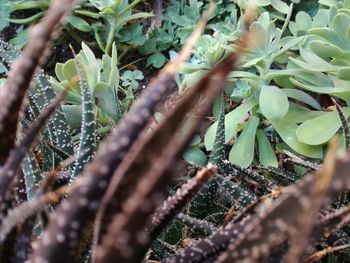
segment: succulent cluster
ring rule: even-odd
[[[144,13],[132,14],[132,8],[142,1],[136,0],[129,3],[129,0],[115,1],[110,1],[82,0],[75,7],[71,16],[70,15],[67,22],[68,26],[68,33],[78,40],[80,40],[82,34],[78,34],[73,30],[76,30],[81,33],[86,33],[95,35],[95,38],[100,49],[106,53],[110,53],[114,39],[114,35],[122,29],[124,25],[134,20],[151,16],[149,13]],[[29,1],[18,0],[20,1],[9,1],[8,6],[14,10],[20,11],[27,10],[37,10],[34,15],[28,17],[17,19],[11,19],[8,21],[19,24],[30,24],[35,22],[43,16],[50,5],[50,0],[36,0],[28,2]]]
[[[61,23],[74,8],[75,0],[55,0],[45,15],[31,30],[28,43],[22,52],[1,40],[0,58],[8,68],[8,76],[0,88],[0,262],[316,262],[330,253],[336,262],[346,262],[349,256],[350,232],[346,226],[350,220],[349,187],[350,152],[337,152],[337,140],[331,140],[341,126],[346,150],[350,145],[349,109],[340,104],[348,103],[347,92],[334,79],[347,81],[347,33],[350,20],[346,11],[348,1],[340,2],[326,16],[332,18],[323,28],[308,30],[308,24],[299,21],[308,21],[311,26],[321,15],[322,9],[311,19],[306,13],[298,13],[294,23],[289,23],[291,8],[287,13],[282,29],[275,26],[268,13],[263,12],[255,23],[249,16],[241,16],[237,28],[240,30],[231,39],[200,36],[213,13],[213,4],[192,28],[183,48],[172,61],[167,64],[149,84],[123,117],[123,107],[118,99],[119,85],[131,88],[141,79],[139,72],[131,71],[119,78],[116,49],[112,42],[111,55],[105,54],[99,61],[85,43],[78,54],[72,49],[73,59],[56,65],[56,78],[49,77],[40,68]],[[216,122],[206,132],[205,145],[210,152],[208,166],[193,166],[190,170],[178,169],[181,156],[200,145],[196,136],[199,127],[214,105]],[[290,149],[309,157],[319,157],[323,143],[330,142],[323,164],[311,162],[284,150],[284,160],[292,169],[278,168],[278,160],[266,131],[258,127],[273,127]],[[182,93],[171,108],[163,107],[163,119],[157,122],[153,117],[185,70],[200,72],[194,81],[184,78]],[[225,98],[228,86],[233,82],[251,95],[240,105],[226,115]],[[332,101],[334,111],[324,112],[319,102],[308,93],[287,87],[290,82],[312,92],[324,91],[322,94],[335,95]],[[270,69],[285,51],[292,49],[302,41],[305,47],[300,49],[300,57],[291,58],[285,70]],[[307,137],[308,127],[317,121],[333,124],[327,131],[318,128],[318,134]],[[284,10],[284,1],[260,1],[260,6]],[[254,158],[254,142],[256,136],[259,146],[259,163],[256,170],[249,169]],[[226,147],[244,118],[244,127],[231,148]],[[199,43],[193,51],[197,64],[184,63],[198,38]],[[101,128],[116,126],[100,144]],[[315,114],[305,114],[296,119],[296,111],[302,107]],[[289,24],[290,32],[298,38],[281,37]],[[247,43],[256,38],[256,47],[249,47]],[[288,101],[291,98],[304,103],[303,105]],[[328,81],[329,86],[315,84]],[[307,105],[319,111],[313,111],[303,106]],[[202,47],[215,47],[215,52]],[[349,22],[339,30],[343,22],[349,20]],[[238,65],[249,70],[237,70]]]

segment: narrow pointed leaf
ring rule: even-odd
[[[88,163],[92,159],[96,146],[96,125],[94,103],[88,85],[77,58],[75,58],[76,70],[79,76],[80,83],[80,87],[82,98],[82,116],[81,135],[79,148],[77,156],[78,156],[77,162],[75,164],[75,168],[73,172],[73,177],[77,176],[82,170],[84,165]]]

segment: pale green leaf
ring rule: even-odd
[[[327,142],[334,136],[341,126],[341,122],[338,115],[337,111],[333,111],[325,113],[321,116],[315,118],[304,122],[297,128],[296,133],[298,140],[303,143],[311,145],[319,145],[323,144]],[[342,108],[343,111],[346,118],[350,116],[350,108]]]
[[[323,157],[323,153],[322,148],[321,146],[314,146],[305,144],[300,142],[297,137],[296,135],[296,131],[298,127],[297,125],[283,118],[280,122],[272,123],[273,126],[279,135],[280,135],[284,142],[296,152],[303,155],[311,158],[315,158],[319,159]]]
[[[263,130],[258,129],[257,131],[257,135],[259,154],[259,160],[261,164],[265,166],[278,167],[278,161],[276,157],[275,153],[265,133]]]
[[[283,118],[286,114],[288,112],[289,104],[287,95],[277,87],[275,86],[267,86],[263,85],[261,88],[261,92],[259,98],[259,105],[261,110],[263,114],[268,120],[277,122]]]
[[[255,99],[251,99],[249,100],[232,111],[225,116],[225,141],[226,143],[235,135],[238,125],[243,121],[244,117],[244,115],[256,105],[257,105],[257,101]],[[205,135],[204,141],[206,149],[209,151],[211,151],[214,145],[218,122],[216,122],[210,126]]]
[[[323,109],[321,107],[317,100],[312,97],[312,96],[305,92],[297,89],[282,89],[283,92],[290,98],[292,98],[300,101],[316,109],[321,110]]]
[[[185,160],[191,163],[194,163],[200,166],[205,166],[207,162],[206,156],[202,150],[197,147],[189,147],[184,154],[183,157]]]
[[[246,126],[235,142],[229,154],[229,161],[240,166],[246,168],[251,164],[254,158],[255,136],[256,132],[259,122],[259,118],[253,115],[248,122]]]

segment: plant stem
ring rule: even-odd
[[[136,0],[129,5],[123,10],[118,14],[120,18],[125,12],[126,12],[130,10],[136,5],[142,1],[140,0]]]
[[[105,50],[104,50],[107,55],[109,54],[111,49],[114,38],[116,26],[116,22],[114,20],[113,23],[111,25],[108,36]]]

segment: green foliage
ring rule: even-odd
[[[77,56],[77,59],[81,65],[86,79],[89,90],[91,93],[93,104],[97,106],[97,119],[98,123],[105,126],[112,122],[117,123],[120,119],[122,115],[120,104],[118,97],[119,73],[117,66],[117,52],[115,47],[113,44],[112,56],[104,55],[101,60],[97,59],[89,47],[83,43],[82,45],[82,49]],[[70,59],[64,63],[57,63],[55,70],[58,81],[51,76],[50,81],[56,91],[62,91],[67,84],[77,73],[74,59]],[[80,115],[82,102],[80,86],[78,82],[68,93],[65,99],[65,105],[63,105],[63,109],[67,115],[72,116]],[[80,126],[81,119],[72,117],[68,119],[71,128],[75,129]]]
[[[250,138],[255,138],[257,127],[260,119],[254,116],[250,118],[250,119],[240,135],[235,142],[232,148],[231,149],[229,159],[231,162],[241,166],[245,168],[249,166],[252,162],[254,158],[254,146],[255,148],[254,142],[255,141]]]
[[[121,82],[119,88],[120,91],[124,93],[125,97],[122,102],[123,109],[127,110],[132,102],[134,101],[135,97],[134,95],[136,91],[140,89],[140,85],[139,82],[143,80],[144,77],[142,72],[139,70],[130,71],[132,70],[127,70],[123,72],[124,73],[120,76],[120,80]]]
[[[133,7],[139,3],[139,0],[131,1],[130,4],[128,0],[116,1],[105,1],[81,0],[75,9],[68,19],[68,31],[75,40],[79,41],[81,36],[76,34],[75,30],[82,33],[91,33],[87,35],[94,35],[100,49],[107,54],[109,54],[112,48],[112,44],[119,35],[119,33],[126,24],[137,19],[145,18],[151,16],[151,14],[139,12],[133,15],[132,11]],[[45,11],[49,6],[49,0],[37,0],[29,1],[22,0],[8,3],[12,10],[41,10],[33,15],[25,18],[15,19],[10,19],[9,22],[20,24],[32,24],[42,17]]]
[[[207,157],[206,155],[200,147],[201,138],[198,136],[199,135],[195,136],[193,140],[190,144],[188,148],[185,153],[184,152],[183,158],[190,163],[201,166],[205,166],[207,163]]]
[[[163,22],[161,27],[154,27],[148,34],[144,44],[138,47],[138,51],[143,55],[147,55],[147,65],[151,65],[156,68],[163,66],[167,58],[164,52],[169,50],[177,51],[181,45],[185,43],[188,37],[193,30],[200,18],[203,10],[207,9],[210,1],[202,1],[195,0],[191,1],[178,1],[171,1],[171,4],[167,6],[163,15]],[[232,33],[237,22],[237,6],[233,3],[220,0],[222,1],[217,1],[217,8],[210,18],[207,27],[206,26],[208,32],[224,32],[228,34]]]
[[[327,14],[325,21],[329,21],[322,27],[311,28],[307,30],[304,43],[300,48],[300,57],[290,60],[288,67],[301,73],[302,74],[291,74],[290,81],[298,87],[313,93],[325,94],[337,97],[344,102],[346,106],[342,108],[346,119],[349,115],[349,108],[347,107],[349,102],[349,93],[347,88],[349,85],[349,80],[347,75],[348,63],[346,60],[348,49],[347,45],[348,39],[347,32],[349,25],[349,21],[348,8],[345,1],[344,8],[341,9],[334,6],[327,12],[323,10],[318,11]],[[325,113],[321,116],[304,121],[297,129],[297,136],[300,141],[313,145],[320,145],[330,140],[341,126],[338,116],[334,108],[333,111]]]
[[[314,93],[329,94],[347,101],[347,65],[344,56],[347,51],[342,37],[333,37],[329,31],[345,35],[347,19],[346,5],[341,9],[342,5],[337,1],[337,7],[328,8],[332,3],[321,2],[320,8],[315,12],[315,2],[311,1],[308,5],[295,1],[290,1],[295,6],[293,21],[289,21],[292,15],[292,8],[282,1],[258,1],[260,17],[251,27],[255,37],[249,54],[243,58],[241,65],[243,70],[234,72],[229,76],[226,94],[230,99],[225,102],[227,108],[228,103],[244,103],[235,109],[227,111],[225,118],[225,143],[232,146],[230,160],[245,167],[261,159],[277,160],[272,151],[276,146],[264,139],[283,139],[283,144],[277,145],[310,158],[323,158],[323,146],[338,132],[340,125],[335,112],[331,114],[323,110]],[[146,66],[161,67],[167,59],[164,53],[170,49],[177,50],[180,44],[184,43],[200,17],[201,13],[208,5],[208,1],[175,1],[166,6],[161,27],[152,28],[145,34],[142,24],[127,25],[128,18],[135,18],[134,14],[142,17],[144,13],[131,13],[131,9],[138,4],[138,1],[113,3],[108,1],[83,1],[73,14],[100,20],[109,25],[102,30],[99,26],[93,26],[96,38],[106,51],[112,30],[123,45],[117,47],[123,50],[121,56],[125,55],[124,45],[136,47],[138,52],[146,57]],[[212,67],[224,59],[230,51],[235,49],[234,41],[242,34],[242,21],[239,8],[245,8],[246,1],[236,1],[236,4],[218,0],[218,9],[211,15],[204,34],[196,45],[191,59],[182,66],[178,80],[180,94],[188,87],[193,85]],[[134,99],[134,91],[142,77],[142,72],[126,70],[122,73],[118,87],[112,87],[90,80],[89,86],[98,85],[91,90],[98,99],[98,123],[105,126],[120,119],[121,111],[116,115],[115,107],[126,110]],[[80,115],[79,87],[75,87],[67,97],[64,109],[72,128],[78,128],[80,121],[73,116]],[[257,143],[251,142],[249,136],[238,136],[245,130],[246,123],[253,115],[259,118],[258,129],[267,132],[264,136],[256,136]],[[186,153],[186,159],[201,165],[206,163],[201,142],[199,142]],[[74,74],[73,61],[67,61],[64,65],[57,63],[56,74],[62,85],[69,74]],[[214,143],[217,124],[216,121],[205,134],[204,143],[206,150],[211,151]],[[105,65],[109,62],[100,63],[93,59],[87,63],[92,67],[86,77],[97,79],[96,72],[103,72],[103,67],[99,66],[99,70],[92,65]],[[90,11],[84,12],[84,8],[90,6],[99,12],[94,15]],[[249,156],[248,160],[235,161],[235,156]],[[255,147],[243,147],[233,146],[237,142],[242,145],[252,145]],[[329,85],[335,86],[334,92],[326,92]],[[266,158],[260,148],[268,149],[269,154]],[[329,58],[338,55],[343,57],[329,62]],[[331,127],[324,128],[326,123],[337,123]],[[118,91],[124,94],[122,98],[118,99]],[[172,50],[170,54],[173,60],[176,53]],[[106,55],[101,60],[107,60],[110,56]],[[337,75],[337,82],[331,76]],[[343,106],[343,111],[347,113],[347,108]]]
[[[347,74],[346,72],[348,65],[344,57],[346,53],[346,33],[349,25],[345,9],[338,9],[333,7],[331,15],[329,9],[321,8],[313,18],[304,11],[296,13],[295,22],[289,22],[291,11],[290,8],[282,28],[278,28],[276,24],[270,19],[271,13],[266,12],[261,14],[257,22],[253,23],[251,28],[256,38],[251,51],[244,59],[242,66],[246,71],[240,71],[232,73],[226,93],[231,96],[233,103],[243,101],[243,105],[226,114],[226,121],[232,126],[226,125],[226,143],[231,144],[237,133],[242,130],[242,136],[238,136],[234,141],[229,160],[246,168],[254,161],[255,151],[250,145],[255,145],[250,136],[244,136],[248,131],[244,120],[250,119],[247,113],[251,116],[256,116],[260,118],[259,128],[266,131],[274,129],[288,148],[302,155],[312,158],[322,158],[322,146],[326,143],[338,132],[341,125],[334,108],[332,112],[323,111],[321,106],[315,95],[319,93],[333,95],[348,103]],[[224,53],[227,48],[221,39],[227,40],[226,36],[204,36],[205,42],[201,41],[197,44],[193,62],[183,67],[184,83],[191,85],[214,64],[220,61],[220,56],[209,56],[211,50],[217,54]],[[207,131],[204,142],[207,150],[211,150],[214,141],[216,122]],[[268,140],[264,140],[264,146],[261,145],[263,138],[260,131],[259,141],[261,147],[267,149],[269,157],[262,157],[263,153],[259,149],[259,160],[265,158],[276,160]],[[247,101],[259,101],[250,108]],[[343,106],[344,115],[348,117],[348,108]],[[243,109],[244,105],[248,105],[247,110]],[[331,21],[329,30],[327,21]],[[211,41],[213,46],[207,45]],[[277,161],[273,161],[275,167]],[[254,134],[253,129],[250,133]]]
[[[6,6],[6,3],[9,2],[5,0],[1,0],[0,3],[1,8],[0,17],[0,31],[1,31],[10,24],[8,20],[12,11],[10,7]]]
[[[102,23],[96,23],[93,27],[96,39],[98,43],[100,48],[107,54],[110,52],[114,38],[125,24],[136,19],[146,18],[152,15],[148,13],[139,12],[132,15],[132,8],[136,5],[142,1],[138,0],[132,0],[130,4],[128,0],[114,1],[102,1],[88,0],[99,12],[97,17],[102,20]]]
[[[96,119],[94,106],[94,102],[92,98],[91,91],[88,84],[88,79],[84,76],[80,65],[78,60],[75,54],[76,71],[79,77],[80,88],[81,92],[82,102],[82,111],[83,113],[82,117],[81,130],[82,130],[81,134],[79,150],[77,154],[77,159],[73,173],[73,177],[76,177],[82,170],[85,164],[89,162],[94,154],[96,146]],[[87,47],[83,45],[83,50],[85,51]]]
[[[342,226],[349,222],[349,160],[349,154],[336,159],[333,145],[327,147],[334,137],[341,135],[341,148],[348,148],[350,143],[349,116],[350,1],[324,0],[316,1],[258,0],[257,20],[250,25],[250,45],[245,54],[240,54],[239,70],[231,71],[236,60],[235,51],[242,50],[238,41],[245,32],[243,17],[247,1],[217,1],[217,9],[210,15],[208,23],[191,56],[181,67],[176,76],[174,70],[164,69],[151,82],[148,77],[169,60],[178,60],[177,51],[188,39],[210,1],[171,1],[164,5],[162,26],[148,27],[149,20],[134,24],[135,19],[145,19],[151,15],[134,8],[142,1],[80,1],[68,20],[67,31],[78,40],[84,33],[90,33],[76,57],[55,65],[55,76],[47,77],[42,70],[38,70],[26,97],[27,104],[21,115],[17,138],[18,142],[0,168],[0,260],[6,257],[7,246],[17,252],[16,247],[7,244],[10,239],[24,240],[28,249],[32,247],[31,240],[39,239],[29,260],[41,259],[50,262],[79,262],[94,255],[96,262],[138,262],[149,259],[165,262],[258,261],[271,255],[272,250],[287,259],[296,248],[295,261],[303,261],[310,250],[304,251],[304,247],[318,249],[350,242],[349,231]],[[31,23],[43,15],[48,6],[48,0],[11,2],[11,7],[18,10],[39,10],[35,15],[12,22]],[[1,41],[0,55],[7,74],[14,58],[18,57],[20,51]],[[27,139],[29,134],[38,133],[37,120],[44,118],[47,107],[57,111],[49,118],[36,143]],[[26,31],[21,27],[12,43],[20,47],[26,42]],[[176,80],[181,98],[173,96],[160,107]],[[174,166],[179,156],[186,161],[176,176]],[[56,93],[67,92],[61,106],[57,106]],[[200,128],[200,120],[205,118],[213,101],[212,114]],[[112,131],[105,143],[98,144],[103,134]],[[100,59],[93,47],[98,45],[104,54]],[[319,169],[325,153],[329,153],[323,169]],[[18,186],[14,179],[16,175],[25,183]],[[171,196],[159,207],[167,191]],[[29,149],[25,157],[20,143]],[[62,198],[66,200],[62,204],[50,206]],[[29,201],[19,200],[22,191]],[[8,110],[0,110],[0,116],[10,114]],[[30,256],[27,250],[22,248],[21,255]],[[150,85],[141,94],[144,83]],[[330,208],[329,200],[334,200],[334,208]],[[38,57],[31,62],[38,67]],[[10,198],[23,203],[17,206]],[[92,241],[92,226],[96,234]],[[298,244],[308,243],[298,250]],[[6,81],[2,89],[10,86]]]

